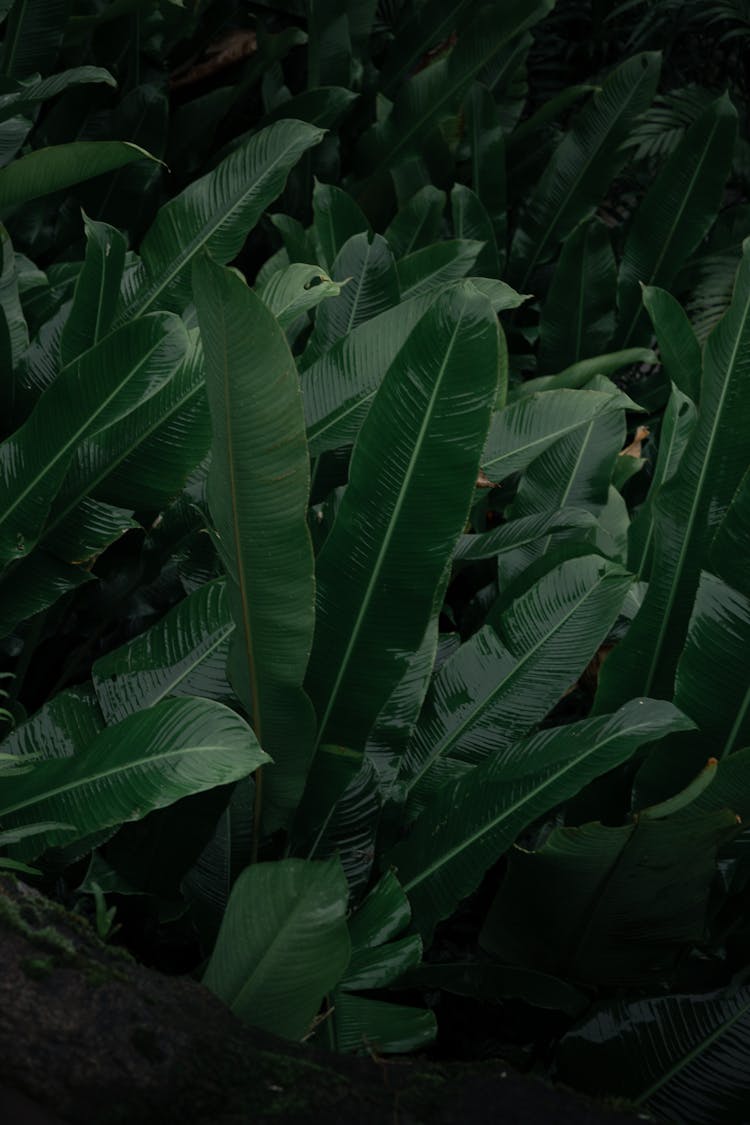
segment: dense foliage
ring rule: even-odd
[[[192,971],[251,1024],[346,1051],[405,1052],[433,1043],[447,1055],[495,1056],[679,1122],[742,1121],[749,1095],[750,777],[750,291],[747,4],[584,0],[325,0],[235,4],[202,0],[4,0],[0,61],[0,352],[0,667],[3,680],[0,800],[0,862],[95,919],[100,932],[169,972]]]

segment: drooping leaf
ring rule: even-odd
[[[684,641],[701,568],[705,565],[712,536],[726,512],[747,465],[744,436],[750,423],[750,245],[746,245],[731,307],[706,343],[700,415],[675,476],[660,489],[655,505],[654,553],[649,588],[640,611],[626,636],[604,664],[595,707],[609,710],[641,689],[660,696],[672,696],[675,669]]]
[[[542,391],[583,388],[589,385],[597,376],[608,376],[624,367],[639,363],[653,364],[658,362],[658,358],[649,348],[627,348],[626,349],[580,360],[557,374],[538,377],[524,382],[514,389],[514,397],[523,397]]]
[[[640,699],[632,701],[614,714],[540,732],[488,759],[457,781],[439,790],[415,823],[409,837],[390,852],[388,858],[409,897],[417,926],[428,944],[436,923],[451,914],[459,902],[477,888],[486,869],[508,849],[520,832],[548,810],[576,793],[586,782],[628,759],[639,746],[675,730],[688,729],[692,724],[669,703]]]
[[[568,1084],[593,1095],[619,1096],[667,1120],[693,1122],[697,1125],[730,1125],[745,1115],[750,1086],[747,1079],[750,1056],[750,988],[745,987],[695,995],[678,994],[620,1001],[601,1010],[562,1039],[557,1057],[557,1076]]]
[[[691,127],[675,151],[666,162],[638,208],[626,240],[618,280],[618,327],[616,338],[619,348],[648,340],[648,319],[642,306],[640,285],[669,287],[681,265],[707,232],[718,212],[725,181],[729,171],[738,116],[727,94],[713,102]]]
[[[203,982],[244,1021],[287,1039],[301,1039],[319,1010],[323,998],[337,983],[349,962],[350,944],[346,924],[347,884],[337,859],[318,863],[296,859],[288,859],[252,865],[236,881]]]
[[[149,153],[132,143],[115,141],[78,141],[67,144],[38,149],[19,158],[7,167],[0,170],[0,213],[7,213],[15,207],[28,201],[63,189],[142,159],[155,160]]]
[[[290,815],[301,795],[311,755],[314,723],[312,708],[301,687],[312,642],[314,602],[312,546],[306,520],[309,485],[309,462],[297,371],[282,329],[261,300],[234,273],[203,258],[196,263],[194,274],[195,299],[205,355],[207,388],[213,426],[212,458],[208,481],[208,504],[228,578],[228,603],[236,628],[230,645],[229,680],[248,713],[259,741],[275,761],[265,784],[264,805],[267,824],[276,824]]]
[[[190,268],[197,255],[207,249],[219,263],[231,260],[239,250],[249,230],[254,226],[269,203],[280,194],[290,170],[301,156],[322,138],[321,130],[300,122],[282,121],[263,130],[227,157],[211,172],[195,181],[179,195],[161,208],[140,247],[141,264],[127,279],[120,319],[137,317],[154,307],[182,311],[191,297]]]
[[[176,606],[155,625],[125,645],[98,659],[93,666],[92,677],[102,711],[108,723],[114,723],[169,696],[197,696],[228,703],[232,698],[225,671],[230,639],[235,627],[227,606],[224,582],[219,581],[205,584]]]
[[[209,700],[168,699],[105,729],[73,757],[39,763],[23,776],[3,779],[0,815],[9,828],[48,819],[73,825],[74,831],[53,830],[15,845],[14,852],[21,859],[34,858],[48,847],[61,844],[140,817],[192,793],[240,779],[267,760],[243,719],[222,705]]]
[[[380,709],[405,670],[407,656],[419,647],[432,611],[434,594],[467,514],[497,384],[497,328],[489,303],[468,284],[447,291],[420,319],[389,370],[361,429],[351,466],[349,484],[333,527],[318,557],[318,615],[308,683],[318,710],[322,738],[361,749]],[[467,368],[475,372],[470,403],[466,400],[464,374]],[[389,442],[391,472],[382,473],[382,442]],[[439,479],[441,500],[438,510],[430,503]]]
[[[614,310],[616,290],[616,268],[608,231],[603,223],[595,220],[580,224],[566,239],[541,313],[540,327],[539,371],[544,374],[558,372],[583,359],[601,354],[611,338],[614,328]]]

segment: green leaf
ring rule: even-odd
[[[513,851],[506,879],[492,906],[481,936],[482,945],[500,958],[597,986],[642,986],[669,975],[681,950],[703,939],[710,890],[716,871],[717,849],[738,833],[735,813],[726,809],[717,812],[681,814],[654,819],[644,811],[636,823],[612,828],[595,822],[579,828],[556,827],[537,852]],[[555,942],[540,940],[540,934],[555,933]]]
[[[482,469],[489,479],[499,482],[516,472],[523,470],[557,441],[568,436],[585,432],[594,420],[622,410],[626,403],[613,386],[612,393],[589,390],[575,391],[569,390],[549,391],[517,400],[495,413],[482,457]]]
[[[747,672],[747,654],[750,643],[750,599],[708,572],[702,572],[683,651],[677,667],[674,703],[693,719],[700,730],[709,739],[713,756],[720,760],[733,751],[750,744],[750,679]]]
[[[509,847],[525,827],[581,789],[589,781],[628,759],[639,746],[676,730],[688,729],[692,724],[669,703],[642,699],[632,701],[612,715],[543,731],[491,757],[457,781],[439,790],[416,822],[408,838],[389,853],[388,858],[409,897],[417,926],[427,944],[438,921],[450,915],[459,902],[475,890],[485,872]]]
[[[268,758],[260,749],[246,723],[229,709],[210,700],[172,699],[132,715],[116,725],[106,728],[74,757],[40,763],[23,776],[4,778],[0,800],[0,819],[11,828],[47,819],[74,825],[74,832],[53,830],[15,846],[14,852],[21,859],[33,858],[52,845],[64,844],[126,821],[138,819],[185,796],[242,778]]]
[[[0,123],[19,113],[26,113],[38,103],[50,99],[71,88],[84,84],[102,83],[114,87],[116,82],[112,75],[105,69],[92,66],[80,66],[43,78],[32,76],[26,80],[18,83],[16,89],[0,95]]]
[[[701,568],[705,565],[711,539],[748,465],[744,436],[750,425],[750,242],[746,242],[743,261],[739,269],[732,306],[706,342],[700,416],[680,462],[680,471],[661,488],[655,504],[654,556],[648,593],[626,637],[611,654],[602,671],[596,703],[597,710],[610,710],[640,689],[659,696],[672,696],[675,668],[683,645]]]
[[[104,728],[104,720],[94,693],[90,689],[74,688],[59,693],[46,703],[31,717],[19,725],[0,742],[0,752],[22,758],[27,756],[40,757],[44,759],[69,758],[85,750],[88,746]]]
[[[501,554],[535,542],[541,537],[555,531],[582,527],[589,528],[595,525],[596,521],[592,513],[582,509],[570,508],[551,513],[545,513],[509,520],[499,527],[480,534],[462,535],[459,541],[453,559],[467,562],[496,557]]]
[[[335,997],[334,1020],[334,1036],[337,1050],[343,1052],[370,1052],[374,1049],[383,1054],[402,1054],[424,1048],[435,1039],[437,1032],[437,1023],[434,1013],[430,1010],[407,1007],[344,992],[338,992]]]
[[[750,987],[739,988],[699,995],[674,995],[623,1001],[601,1009],[587,1021],[564,1036],[557,1055],[557,1075],[561,1081],[591,1094],[622,1097],[668,1121],[689,1121],[695,1125],[732,1125],[746,1113],[750,1084],[747,1077],[750,1058]]]
[[[46,531],[43,537],[45,550],[49,550],[63,561],[79,565],[91,563],[104,549],[130,529],[140,529],[142,525],[132,518],[132,511],[86,498],[71,512],[69,516],[52,530]],[[12,571],[14,578],[17,572]]]
[[[185,352],[187,341],[184,327],[177,318],[157,314],[136,325],[129,325],[108,337],[67,366],[44,393],[25,424],[0,446],[1,479],[0,484],[0,560],[5,561],[27,554],[40,537],[53,499],[60,487],[77,447],[85,437],[107,427],[155,393],[176,369]]]
[[[264,802],[268,824],[288,817],[300,798],[311,755],[314,723],[312,708],[301,687],[312,642],[314,614],[313,553],[306,518],[309,489],[309,465],[300,391],[295,365],[281,327],[260,299],[232,272],[203,257],[195,264],[194,275],[195,300],[205,355],[206,379],[213,429],[212,458],[208,481],[208,504],[228,578],[228,601],[236,629],[231,642],[229,662],[230,683],[248,712],[259,742],[273,757],[274,767],[266,780]]]
[[[406,11],[404,20],[398,24],[393,39],[390,44],[380,76],[380,82],[383,93],[390,96],[401,87],[403,82],[432,48],[449,38],[462,21],[462,17],[473,8],[470,0],[428,0],[424,4]]]
[[[651,567],[655,521],[655,504],[659,488],[676,473],[694,428],[697,415],[694,403],[673,384],[670,397],[660,425],[658,452],[656,466],[647,497],[635,514],[628,533],[628,566],[639,578],[648,579]]]
[[[397,267],[402,300],[424,295],[434,290],[442,289],[447,283],[465,277],[477,263],[483,244],[475,240],[467,239],[456,239],[436,243],[415,251],[399,260]]]
[[[638,118],[650,104],[655,92],[660,70],[660,54],[651,52],[632,56],[611,72],[601,88],[573,120],[572,126],[555,151],[523,212],[512,244],[509,280],[523,291],[539,265],[554,256],[558,244],[599,204],[613,178],[625,162],[627,154],[624,144]]]
[[[689,130],[665,164],[637,210],[626,240],[618,278],[618,303],[619,311],[617,341],[621,348],[648,336],[647,320],[642,305],[639,284],[669,286],[683,263],[708,231],[719,209],[725,181],[730,169],[737,124],[737,114],[727,94],[713,102]]]
[[[562,1012],[574,1018],[587,1009],[590,1003],[588,995],[567,982],[543,973],[510,965],[481,960],[476,961],[424,964],[408,971],[398,984],[403,988],[438,989],[456,995],[468,997],[486,1003],[500,1003],[507,1000],[520,1000],[542,1009]]]
[[[0,389],[0,405],[3,409],[4,416],[9,419],[13,416],[15,393],[15,383],[14,370],[22,354],[28,346],[29,334],[20,298],[17,268],[12,244],[6,229],[0,225],[0,310],[4,318],[7,331],[7,341],[5,351],[5,372]],[[4,423],[3,431],[7,428]]]
[[[506,194],[506,158],[504,133],[497,104],[488,89],[476,82],[472,87],[464,103],[467,133],[471,154],[471,181],[473,189],[490,218],[499,253],[499,266],[504,266],[506,254],[507,201]]]
[[[313,230],[322,255],[320,259],[328,269],[332,266],[343,246],[353,236],[361,233],[370,234],[370,228],[366,218],[352,197],[336,185],[323,184],[316,180],[313,192]]]
[[[224,583],[220,581],[205,584],[177,605],[156,624],[126,644],[98,659],[91,670],[98,701],[108,724],[114,723],[169,696],[196,696],[228,703],[233,698],[226,679],[225,669],[230,639],[235,627],[227,608]]]
[[[211,172],[195,181],[179,195],[161,208],[140,247],[141,264],[128,279],[120,319],[138,317],[154,306],[182,311],[191,298],[190,267],[196,256],[206,249],[221,263],[231,260],[240,249],[248,232],[255,225],[265,209],[282,191],[290,170],[308,149],[319,142],[323,134],[320,129],[296,121],[282,121],[263,130],[227,157]]]
[[[541,391],[584,388],[596,375],[607,376],[626,366],[638,363],[657,364],[658,358],[650,349],[638,347],[591,357],[578,361],[559,373],[527,380],[514,389],[514,396],[519,398]]]
[[[400,776],[408,791],[414,790],[439,760],[451,756],[473,764],[508,748],[540,722],[582,672],[615,621],[632,579],[619,567],[593,556],[567,560],[553,569],[508,607],[498,620],[496,629],[488,624],[466,642],[439,669],[406,754]]]
[[[301,366],[306,367],[359,325],[396,306],[399,302],[399,284],[394,259],[383,236],[361,233],[351,237],[338,254],[332,268],[332,275],[341,287],[339,296],[321,306],[316,313],[315,326]]]
[[[456,184],[451,191],[451,206],[454,233],[458,239],[466,240],[473,239],[485,243],[472,268],[478,273],[494,277],[500,274],[500,263],[497,245],[491,219],[479,197],[465,185]]]
[[[655,286],[644,286],[642,294],[643,304],[651,320],[658,342],[660,359],[664,375],[686,396],[695,404],[699,403],[702,368],[701,350],[691,325],[682,307],[671,294]]]
[[[81,566],[70,565],[39,549],[35,549],[30,555],[6,573],[0,580],[0,638],[7,636],[21,622],[48,608],[64,595],[87,583],[95,581],[94,575]]]
[[[745,553],[750,542],[750,467],[738,485],[725,515],[714,538],[710,552],[710,569],[743,594],[750,596],[750,581],[745,564]]]
[[[419,647],[432,612],[434,595],[468,512],[497,382],[497,328],[489,303],[467,283],[443,294],[421,318],[388,371],[361,430],[351,464],[349,483],[334,525],[318,557],[318,619],[308,681],[318,711],[322,738],[355,748],[362,747],[378,713],[405,670],[408,655]],[[381,471],[383,442],[389,443],[391,473]],[[474,371],[471,402],[465,397],[465,370]],[[438,493],[442,501],[437,509],[430,499]]]
[[[439,239],[446,202],[446,193],[430,184],[419,189],[396,215],[386,230],[385,236],[395,257],[399,259],[431,244]]]
[[[0,56],[0,73],[5,76],[22,77],[33,73],[48,71],[54,65],[62,39],[68,13],[65,0],[17,0],[10,13]]]
[[[607,227],[596,219],[579,225],[564,241],[561,255],[555,270],[547,297],[542,306],[540,325],[539,371],[543,373],[560,371],[581,360],[601,353],[611,338],[614,328],[614,311],[616,291],[616,267]]]
[[[274,315],[283,329],[289,329],[301,315],[314,308],[324,299],[336,297],[341,293],[341,285],[334,282],[317,266],[294,263],[273,273],[258,290],[258,294]]]
[[[107,332],[113,319],[125,262],[126,244],[122,234],[107,224],[93,221],[84,215],[84,225],[87,242],[85,262],[76,282],[72,307],[60,339],[60,355],[63,365],[70,363],[89,348],[97,344]]]
[[[347,884],[337,859],[318,863],[293,858],[249,866],[236,881],[214,950],[202,982],[246,1022],[287,1039],[301,1039],[310,1026],[326,994],[336,985],[348,963],[351,948],[346,924]]]
[[[0,170],[0,213],[7,213],[18,205],[48,194],[59,191],[141,159],[155,160],[153,156],[135,144],[116,141],[79,141],[66,144],[41,148],[19,158],[7,167]]]

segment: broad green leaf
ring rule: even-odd
[[[7,213],[15,207],[28,201],[66,188],[141,159],[155,160],[149,153],[132,143],[115,141],[78,141],[67,144],[41,148],[19,158],[7,167],[0,170],[0,213]]]
[[[489,479],[498,482],[524,469],[557,441],[570,435],[585,432],[594,420],[622,410],[626,403],[613,386],[612,393],[589,390],[575,391],[570,390],[550,391],[517,400],[494,414],[489,434],[482,457],[482,469]]]
[[[559,373],[532,379],[520,384],[514,391],[514,396],[519,398],[541,391],[585,388],[595,376],[607,376],[626,366],[638,363],[657,364],[658,358],[650,349],[638,347],[591,357],[578,361]]]
[[[233,695],[227,683],[225,669],[230,639],[235,627],[228,610],[223,581],[206,584],[176,606],[155,625],[126,644],[100,658],[93,664],[92,677],[100,706],[107,722],[114,723],[169,696],[197,696],[229,703]]]
[[[558,1078],[569,1085],[593,1095],[618,1096],[668,1121],[689,1121],[695,1125],[732,1125],[745,1115],[750,1091],[747,1068],[750,1061],[750,988],[746,986],[696,995],[672,995],[622,1001],[600,1009],[590,1019],[564,1036],[556,1060]]]
[[[471,152],[471,182],[473,189],[489,215],[499,254],[499,266],[504,266],[506,254],[506,233],[507,219],[505,138],[498,107],[489,90],[477,82],[472,86],[464,103],[468,140]]]
[[[0,56],[0,73],[4,76],[22,77],[38,72],[46,72],[54,65],[62,40],[68,13],[65,0],[18,0],[11,8]]]
[[[108,546],[130,529],[140,529],[142,525],[132,518],[132,511],[86,498],[60,523],[44,534],[44,549],[51,552],[63,561],[75,564],[89,564]],[[17,572],[12,571],[14,578]]]
[[[370,128],[363,136],[356,151],[361,166],[368,174],[364,183],[374,178],[381,169],[392,169],[409,156],[420,151],[427,138],[443,118],[456,110],[471,83],[506,44],[550,11],[553,0],[508,0],[499,19],[495,5],[482,5],[463,31],[456,45],[447,57],[428,66],[409,79],[400,89],[391,112],[386,120]]]
[[[476,240],[459,238],[454,240],[439,242],[415,251],[399,260],[397,267],[402,300],[424,295],[434,290],[442,289],[447,283],[465,277],[475,265],[484,245]]]
[[[632,579],[619,567],[593,556],[568,560],[554,568],[507,608],[497,621],[497,630],[488,624],[468,640],[438,671],[406,754],[400,775],[409,792],[415,789],[442,758],[455,757],[472,764],[508,749],[545,717],[582,672],[615,621]]]
[[[395,257],[399,259],[438,240],[442,226],[447,194],[430,184],[420,188],[396,215],[384,233]]]
[[[684,641],[701,568],[705,565],[712,536],[726,512],[747,465],[745,435],[750,424],[750,242],[746,243],[731,307],[706,343],[700,414],[675,476],[662,487],[655,502],[654,554],[649,588],[641,608],[626,637],[611,654],[602,670],[596,702],[597,710],[609,710],[641,689],[660,696],[672,696],[675,669]]]
[[[14,90],[0,95],[0,123],[20,112],[27,112],[38,103],[54,97],[68,89],[83,84],[100,83],[116,87],[115,79],[107,70],[92,66],[80,66],[43,78],[34,76],[19,82]]]
[[[545,513],[509,520],[501,526],[480,534],[462,535],[457,545],[454,557],[457,561],[469,562],[496,557],[501,554],[535,542],[541,537],[552,532],[580,527],[591,528],[596,522],[594,515],[583,509],[568,508],[552,513]]]
[[[659,443],[656,466],[647,497],[636,513],[629,529],[628,564],[631,570],[641,578],[645,579],[649,576],[652,558],[655,521],[655,504],[659,488],[676,473],[682,456],[693,432],[697,415],[694,403],[673,384],[670,397],[661,422],[658,439]]]
[[[337,343],[303,372],[301,380],[309,447],[312,456],[353,443],[368,412],[379,386],[421,317],[438,297],[434,292],[424,297],[405,302],[360,325]]]
[[[416,925],[428,944],[436,923],[451,914],[460,901],[476,890],[487,868],[509,848],[522,830],[550,809],[578,792],[586,783],[628,759],[639,746],[674,731],[689,728],[692,724],[669,703],[637,698],[612,715],[545,730],[493,756],[455,782],[439,790],[414,825],[409,837],[390,852],[388,858],[410,899]]]
[[[484,205],[476,194],[465,185],[456,184],[451,191],[451,202],[453,229],[456,238],[467,241],[472,239],[485,243],[472,268],[475,272],[493,277],[498,276],[500,272],[500,263],[497,244],[491,219]]]
[[[605,225],[597,220],[581,223],[565,240],[546,299],[542,306],[540,326],[539,371],[545,373],[561,371],[583,359],[601,354],[611,338],[614,328],[614,311],[616,291],[616,267],[608,231]]]
[[[52,555],[37,548],[30,555],[8,571],[0,580],[0,638],[7,636],[21,622],[48,608],[64,595],[96,579],[87,569],[61,561]]]
[[[702,368],[701,349],[692,327],[682,307],[670,293],[656,286],[645,286],[642,293],[643,304],[650,318],[658,341],[660,361],[665,375],[677,388],[695,404],[699,403]]]
[[[750,541],[750,467],[745,473],[733,496],[725,516],[714,538],[710,552],[710,569],[743,594],[750,596],[750,578],[747,573],[746,558],[747,545]]]
[[[402,1054],[426,1047],[435,1039],[437,1032],[437,1022],[433,1011],[399,1005],[345,992],[337,992],[333,1017],[334,1023],[334,1038],[337,1051],[369,1053],[374,1049],[383,1054]]]
[[[240,779],[269,759],[260,749],[245,721],[227,708],[210,700],[172,699],[132,715],[116,725],[106,728],[73,757],[40,763],[21,777],[4,778],[0,800],[0,819],[11,828],[47,819],[74,825],[74,832],[53,830],[15,846],[14,852],[21,859],[34,858],[46,849],[146,815],[192,793]]]
[[[387,871],[349,919],[349,928],[353,949],[366,950],[376,948],[396,937],[405,929],[411,919],[411,910],[406,895],[392,871]]]
[[[300,390],[295,364],[280,326],[261,300],[233,273],[204,257],[195,264],[194,292],[205,356],[207,388],[213,428],[212,457],[208,481],[208,504],[228,578],[228,603],[236,628],[230,645],[229,681],[248,712],[259,742],[273,758],[274,766],[265,783],[264,804],[269,825],[289,816],[300,798],[312,750],[313,710],[301,687],[312,642],[314,614],[313,555],[306,517],[309,488],[309,465]]]
[[[266,282],[259,287],[258,294],[274,315],[283,329],[289,329],[302,314],[314,308],[324,299],[337,297],[341,291],[341,285],[334,282],[317,266],[294,263],[271,274]]]
[[[126,245],[123,235],[112,227],[92,220],[84,215],[84,226],[87,240],[86,259],[77,280],[71,310],[60,339],[60,354],[63,365],[70,363],[89,348],[97,344],[107,332],[114,316],[125,261]]]
[[[625,243],[618,281],[618,328],[616,339],[621,348],[648,337],[648,319],[642,306],[639,284],[669,286],[683,262],[696,247],[712,225],[720,205],[725,181],[730,169],[733,145],[737,127],[737,115],[727,93],[711,104],[692,126],[664,165],[636,212]]]
[[[303,123],[286,120],[264,129],[227,157],[211,172],[195,181],[179,195],[161,208],[140,247],[141,265],[128,280],[120,315],[121,319],[137,317],[153,307],[165,307],[182,312],[191,297],[190,268],[197,255],[207,249],[218,262],[227,262],[234,257],[265,209],[282,191],[289,172],[302,155],[322,138],[321,130]]]
[[[321,183],[316,180],[313,192],[313,230],[322,255],[320,259],[327,268],[331,268],[343,246],[353,236],[360,233],[369,234],[370,230],[367,220],[351,195],[334,185]]]
[[[704,938],[709,895],[716,869],[717,849],[738,833],[735,813],[726,810],[651,818],[644,810],[636,823],[613,828],[596,822],[578,828],[556,827],[538,851],[513,850],[507,876],[491,908],[481,936],[482,945],[499,958],[596,986],[643,986],[670,973],[681,950]],[[555,942],[540,940],[540,934],[555,933]]]
[[[187,341],[184,327],[177,318],[157,314],[137,325],[129,325],[110,335],[63,370],[39,400],[28,420],[0,448],[2,479],[0,483],[0,559],[5,561],[28,554],[39,538],[53,500],[60,487],[78,446],[84,438],[114,423],[160,389],[184,357]]]
[[[285,119],[295,119],[318,127],[323,130],[334,129],[345,116],[359,95],[341,85],[325,85],[306,90],[277,106],[264,116],[262,124],[267,125]],[[233,143],[243,142],[253,135],[248,132],[235,139]]]
[[[750,673],[748,669],[747,654],[750,643],[750,599],[705,570],[701,575],[683,652],[677,666],[674,701],[691,718],[710,741],[712,755],[719,760],[733,751],[750,744]]]
[[[399,301],[399,282],[393,257],[385,240],[381,235],[354,234],[345,244],[337,256],[332,268],[332,277],[341,287],[339,295],[318,308],[314,329],[301,366],[306,367],[359,325],[394,307]]]
[[[47,702],[31,717],[19,725],[0,742],[0,753],[23,757],[40,757],[44,759],[70,758],[85,750],[88,746],[104,728],[105,722],[94,693],[90,689],[74,688],[59,693]]]
[[[242,1020],[287,1039],[302,1039],[316,1015],[324,997],[337,983],[349,962],[350,946],[346,924],[347,884],[337,859],[318,863],[295,859],[253,865],[245,870],[236,881],[203,983],[230,1007]]]
[[[627,156],[624,144],[638,118],[651,103],[659,77],[660,57],[659,53],[644,53],[632,56],[611,72],[601,88],[573,120],[572,126],[555,151],[523,212],[512,244],[509,280],[523,291],[539,265],[554,256],[558,245],[599,203]]]
[[[418,322],[386,375],[361,430],[351,464],[349,483],[333,528],[317,558],[318,614],[308,682],[319,715],[322,738],[355,748],[362,747],[378,713],[405,670],[408,655],[419,647],[433,609],[433,598],[468,512],[497,383],[497,327],[489,303],[467,283],[442,295]],[[465,370],[474,371],[471,402],[465,398]],[[382,448],[388,441],[390,472],[382,473]],[[437,509],[431,500],[437,489],[442,501]]]
[[[306,854],[311,848],[315,850],[331,818],[335,805],[362,770],[364,754],[340,746],[322,745],[318,750],[308,778],[304,795],[296,811],[292,833],[293,849],[300,854]]]

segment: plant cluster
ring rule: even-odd
[[[0,406],[0,862],[94,917],[100,931],[171,971],[192,971],[252,1025],[345,1051],[403,1052],[428,1047],[498,1055],[597,1095],[617,1096],[672,1121],[742,1121],[749,1092],[750,778],[750,242],[746,4],[548,0],[365,0],[231,4],[192,0],[4,0],[0,71]]]

